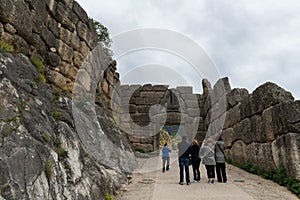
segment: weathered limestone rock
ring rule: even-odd
[[[55,53],[49,52],[46,54],[46,62],[50,64],[51,66],[56,67],[60,62],[61,64],[61,59],[59,55]]]
[[[282,88],[273,83],[268,82],[260,86],[255,90],[254,90],[252,95],[253,97],[253,101],[251,106],[252,108],[252,114],[255,114],[261,112],[265,109],[273,105],[277,104],[281,102],[290,102],[294,101],[294,98],[291,93],[286,91]]]
[[[58,44],[58,52],[61,57],[62,60],[68,62],[69,64],[72,60],[74,55],[73,49],[69,46],[60,40]]]
[[[234,88],[234,89],[230,91],[227,95],[227,101],[229,105],[230,108],[234,107],[235,105],[244,100],[247,98],[248,98],[249,93],[248,92],[246,89]]]
[[[251,131],[253,134],[253,138],[252,136],[253,141],[262,143],[266,143],[267,141],[266,135],[264,130],[264,126],[261,115],[256,115],[252,117],[251,118]]]
[[[230,150],[230,158],[231,158],[236,162],[245,163],[248,159],[248,155],[247,146],[243,141],[239,140],[235,142]]]
[[[58,23],[53,19],[49,17],[48,19],[47,26],[49,30],[53,33],[55,37],[59,37],[59,32]]]
[[[74,12],[75,12],[82,22],[87,23],[88,21],[88,17],[86,13],[79,4],[75,1],[73,3],[73,8]]]
[[[300,171],[299,167],[300,161],[299,155],[300,135],[299,133],[288,133],[286,134],[281,136],[276,139],[272,144],[272,153],[276,167],[283,166],[287,169],[287,174],[290,176],[295,178],[299,180],[300,178]]]
[[[134,149],[136,150],[139,149],[144,151],[145,152],[153,152],[154,150],[154,149],[153,145],[149,144],[134,143],[132,144]]]
[[[192,92],[193,88],[192,87],[186,86],[178,86],[177,88],[176,86],[176,91],[177,91],[181,94],[192,94],[193,90]]]
[[[54,36],[52,32],[51,32],[45,27],[44,26],[42,32],[41,36],[45,42],[49,47],[57,47],[57,40],[55,36]]]
[[[267,170],[270,169],[274,169],[275,165],[272,154],[272,148],[270,143],[253,143],[247,146],[247,157],[248,161],[249,161],[256,166],[257,166],[261,169]]]
[[[11,24],[7,23],[6,25],[5,23],[4,29],[11,34],[15,34],[17,31]]]

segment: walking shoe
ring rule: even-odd
[[[211,180],[211,184],[214,184],[214,180]]]
[[[190,185],[191,183],[192,182],[188,182],[187,185]]]
[[[193,180],[192,183],[197,183],[198,181],[197,180]]]
[[[211,180],[208,180],[208,184],[212,183],[211,182]]]
[[[180,185],[183,185],[183,182],[179,182]]]

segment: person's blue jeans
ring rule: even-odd
[[[186,182],[189,183],[190,183],[189,168],[189,158],[179,158],[180,175],[180,182],[183,182],[184,176],[184,170],[185,172]]]

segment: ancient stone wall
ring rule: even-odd
[[[72,0],[6,0],[0,3],[0,39],[8,43],[13,45],[16,50],[32,56],[38,54],[43,59],[46,64],[46,76],[48,81],[63,89],[67,89],[72,91],[75,78],[76,78],[78,70],[81,66],[83,61],[86,57],[97,44],[97,37],[93,21],[76,1]],[[118,79],[118,74],[115,72],[116,68],[116,63],[112,62],[104,77],[102,88],[102,99],[108,104],[111,89],[114,83],[114,79]]]
[[[295,101],[291,93],[286,91],[280,87],[273,83],[268,82],[260,86],[250,95],[246,89],[231,89],[227,78],[219,80],[222,81],[226,92],[225,96],[216,91],[215,87],[212,89],[209,84],[204,84],[204,96],[208,96],[205,100],[206,110],[205,108],[206,120],[213,127],[214,122],[222,120],[222,117],[226,116],[222,130],[214,129],[212,132],[216,133],[222,131],[221,137],[225,143],[225,152],[228,158],[232,159],[233,161],[242,163],[249,162],[263,169],[274,169],[282,165],[286,168],[289,176],[300,180],[300,170],[299,166],[300,162],[300,105],[299,101]],[[213,118],[210,113],[217,108],[216,104],[211,103],[210,97],[215,95],[217,92],[220,100],[222,96],[226,97],[226,108],[224,112],[220,112],[220,116]]]
[[[192,93],[192,87],[178,87],[175,89],[170,89],[165,85],[152,85],[148,84],[146,85],[121,85],[120,93],[121,105],[121,113],[120,126],[127,132],[134,149],[141,149],[147,152],[157,151],[159,148],[160,139],[159,134],[160,129],[164,127],[164,125],[180,125],[184,127],[184,134],[188,136],[190,140],[194,137],[193,133],[197,131],[199,120],[199,110],[198,95]]]

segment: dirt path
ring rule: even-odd
[[[179,170],[178,163],[176,160],[176,155],[172,155],[172,163],[170,171],[163,173],[160,171],[161,161],[160,157],[155,157],[144,159],[138,159],[140,164],[139,170],[135,173],[133,175],[132,183],[125,187],[122,193],[118,195],[115,199],[120,200],[162,200],[166,199],[179,200],[187,199],[224,200],[230,199],[231,200],[272,200],[276,199],[281,200],[298,200],[299,198],[294,195],[285,188],[271,181],[265,180],[255,175],[250,174],[242,170],[227,164],[228,182],[226,183],[207,184],[206,172],[204,167],[201,163],[201,179],[200,183],[193,183],[190,185],[179,185]],[[141,183],[145,179],[150,179],[154,181],[153,183]],[[233,180],[244,180],[244,182],[236,182]],[[192,181],[192,174],[190,170],[191,179]]]

